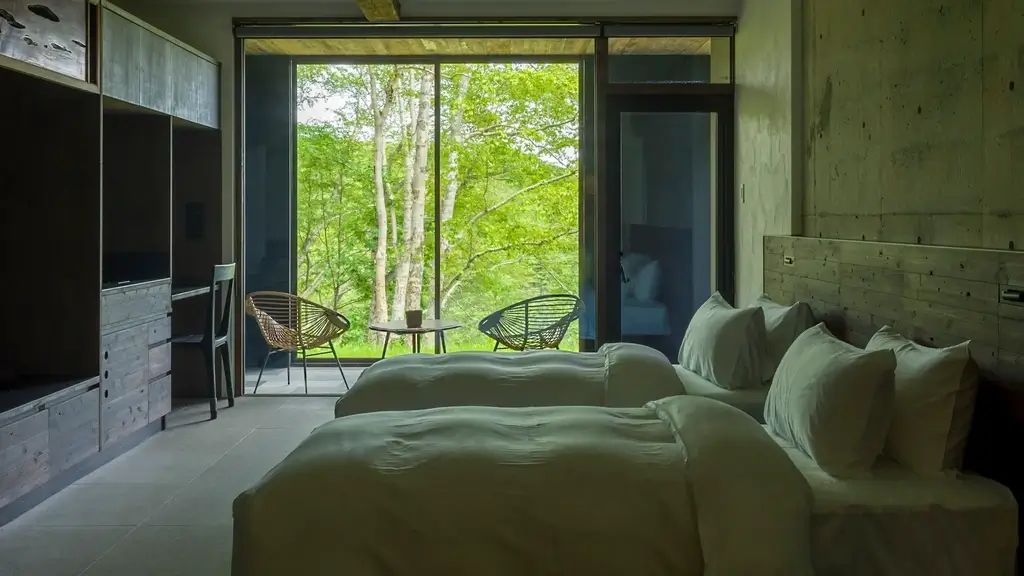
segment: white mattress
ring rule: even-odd
[[[755,388],[735,390],[728,390],[719,387],[695,373],[677,364],[674,367],[677,375],[687,394],[714,399],[738,408],[754,417],[760,423],[764,423],[764,406],[769,388],[768,386],[760,386]]]
[[[844,480],[833,478],[821,470],[810,457],[784,440],[773,435],[808,481],[814,497],[814,510],[812,518],[814,564],[818,576],[859,575],[885,576],[946,575],[992,576],[1013,575],[1017,536],[1017,504],[1009,489],[993,481],[974,475],[926,477],[915,474],[890,462],[879,462],[870,477]]]
[[[621,332],[623,336],[633,336],[646,335],[665,336],[671,334],[671,328],[667,306],[661,302],[651,301],[642,302],[634,299],[622,300],[621,311]]]

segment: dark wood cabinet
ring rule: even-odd
[[[49,426],[48,414],[45,410],[0,427],[0,507],[7,504],[46,482],[50,477]]]
[[[183,46],[112,6],[103,9],[103,24],[102,91],[104,95],[207,127],[217,127],[219,123],[219,64]]]
[[[136,285],[107,289],[102,293],[103,309],[100,403],[102,410],[102,442],[106,444],[116,441],[167,414],[170,408],[171,356],[170,333],[171,287],[168,278]]]
[[[0,240],[11,249],[0,252],[0,269],[10,271],[21,280],[3,315],[10,328],[0,337],[0,425],[0,524],[74,481],[103,458],[127,449],[159,430],[172,405],[172,264],[183,272],[211,270],[204,244],[175,239],[174,214],[182,211],[177,203],[220,195],[220,64],[110,4],[83,0],[54,0],[43,6],[17,0],[0,1],[0,8],[26,25],[15,38],[6,18],[0,20],[0,107],[9,111],[5,127],[19,145],[4,148]],[[60,15],[60,26],[49,26],[39,14],[45,7]]]
[[[100,390],[95,388],[83,394],[56,404],[48,409],[49,431],[49,446],[51,471],[55,475],[60,474],[99,451],[99,406]]]

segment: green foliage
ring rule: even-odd
[[[476,322],[494,310],[539,293],[578,293],[578,136],[579,124],[578,67],[571,64],[445,64],[441,68],[439,205],[452,190],[456,197],[450,219],[435,214],[433,89],[429,91],[427,184],[424,189],[423,240],[420,254],[424,272],[421,302],[407,305],[432,310],[434,297],[441,298],[441,317],[461,321],[467,327],[448,333],[449,349],[490,349],[493,343],[476,330]],[[300,112],[319,111],[321,118],[303,120],[298,127],[298,223],[296,232],[299,294],[345,313],[354,326],[341,342],[340,356],[364,356],[372,341],[366,328],[371,318],[371,301],[376,286],[374,254],[380,234],[388,238],[386,290],[389,306],[394,295],[397,265],[406,246],[405,241],[406,163],[414,144],[410,128],[418,97],[418,79],[432,70],[430,66],[383,65],[336,66],[298,66],[298,100]],[[383,175],[388,221],[386,229],[378,228],[374,180],[374,123],[389,98],[392,106],[383,120],[385,162]],[[440,297],[433,292],[435,228],[441,222]],[[575,325],[564,346],[574,349],[578,337]]]

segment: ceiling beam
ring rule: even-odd
[[[356,0],[356,3],[368,21],[373,22],[393,22],[399,20],[400,12],[400,5],[399,0]]]

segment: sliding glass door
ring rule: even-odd
[[[667,95],[609,96],[606,117],[607,151],[606,212],[602,219],[607,239],[604,265],[615,274],[607,274],[607,341],[635,342],[654,347],[674,359],[693,312],[716,290],[732,300],[731,269],[732,154],[718,151],[731,151],[732,130],[731,97]]]
[[[476,328],[487,315],[515,302],[543,294],[577,294],[579,279],[579,62],[418,62],[406,60],[389,63],[296,63],[296,126],[295,287],[298,295],[346,315],[353,328],[336,342],[342,360],[380,358],[414,351],[410,337],[390,337],[375,328],[405,323],[407,310],[422,311],[423,318],[450,320],[462,326],[446,333],[446,350],[492,350],[494,342]],[[578,329],[574,327],[564,342],[570,350],[578,347]],[[434,351],[435,342],[426,337],[422,351]]]

